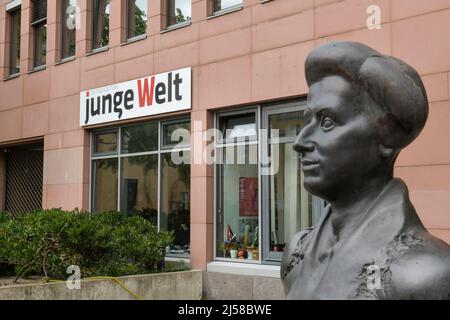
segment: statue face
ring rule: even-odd
[[[380,168],[383,160],[380,151],[376,127],[377,119],[374,112],[363,111],[371,108],[363,108],[364,100],[359,97],[363,96],[343,78],[338,76],[329,76],[311,86],[305,113],[305,118],[308,124],[300,131],[293,148],[300,153],[305,187],[310,192],[327,200],[332,200],[343,193],[358,192],[357,187],[375,175],[384,174]]]

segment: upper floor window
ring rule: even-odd
[[[46,51],[47,29],[47,0],[34,0],[32,4],[32,21],[31,23],[33,31],[34,49],[34,60],[33,67],[35,68],[46,65]]]
[[[213,0],[213,12],[215,13],[232,8],[241,6],[243,2],[243,0]]]
[[[167,0],[167,27],[190,21],[191,19],[191,0]]]
[[[147,30],[147,0],[126,0],[126,10],[127,14],[126,19],[127,28],[126,33],[127,40],[138,36],[146,34]]]
[[[21,22],[21,8],[19,7],[13,10],[8,12],[9,18],[9,46],[10,44],[9,53],[9,75],[13,75],[20,72],[20,44]]]
[[[76,33],[76,0],[62,0],[61,3],[61,60],[75,55],[75,47],[76,43],[75,39]]]
[[[109,46],[110,11],[110,0],[93,0],[92,3],[92,50]]]

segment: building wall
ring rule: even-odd
[[[450,134],[447,123],[450,118],[450,39],[447,34],[450,27],[450,0],[273,0],[262,4],[259,0],[244,0],[243,10],[207,20],[209,2],[205,0],[192,0],[192,25],[165,33],[159,33],[163,27],[162,0],[149,0],[148,38],[122,46],[121,1],[111,0],[110,41],[109,50],[88,56],[90,33],[85,27],[91,18],[87,0],[77,0],[81,10],[81,29],[77,31],[76,60],[57,65],[57,29],[59,24],[55,2],[49,1],[48,20],[47,69],[28,74],[30,63],[30,0],[22,0],[21,74],[19,78],[0,82],[0,143],[7,143],[35,137],[45,137],[44,191],[43,207],[88,208],[89,159],[89,133],[79,128],[79,92],[85,90],[189,66],[193,67],[191,120],[203,121],[201,126],[191,125],[194,134],[213,126],[212,116],[215,109],[273,100],[304,96],[308,91],[304,75],[304,62],[307,55],[314,47],[331,40],[350,40],[362,42],[382,52],[403,59],[417,69],[425,82],[430,102],[430,116],[426,127],[420,137],[402,153],[397,163],[395,174],[408,182],[412,200],[427,228],[450,244],[450,145],[446,139]],[[204,269],[213,254],[213,171],[210,165],[192,165],[191,172],[191,206],[191,260],[194,267]],[[367,9],[373,3],[381,8],[381,30],[366,29]],[[0,10],[0,71],[6,72],[5,9]],[[194,143],[191,147],[191,156],[205,148]]]

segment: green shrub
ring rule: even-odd
[[[115,212],[110,212],[90,214],[78,211],[63,211],[58,209],[37,211],[14,219],[7,214],[0,214],[0,275],[5,275],[13,269],[15,273],[23,276],[30,275],[41,275],[46,273],[49,278],[58,279],[67,279],[66,269],[70,265],[79,265],[83,277],[94,276],[116,276],[154,272],[160,271],[161,262],[164,258],[164,248],[172,242],[173,238],[172,233],[166,232],[158,232],[155,226],[140,216],[129,216]]]

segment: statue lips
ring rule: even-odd
[[[318,160],[314,160],[302,158],[301,163],[303,172],[308,171],[318,168],[319,166],[320,165]]]

